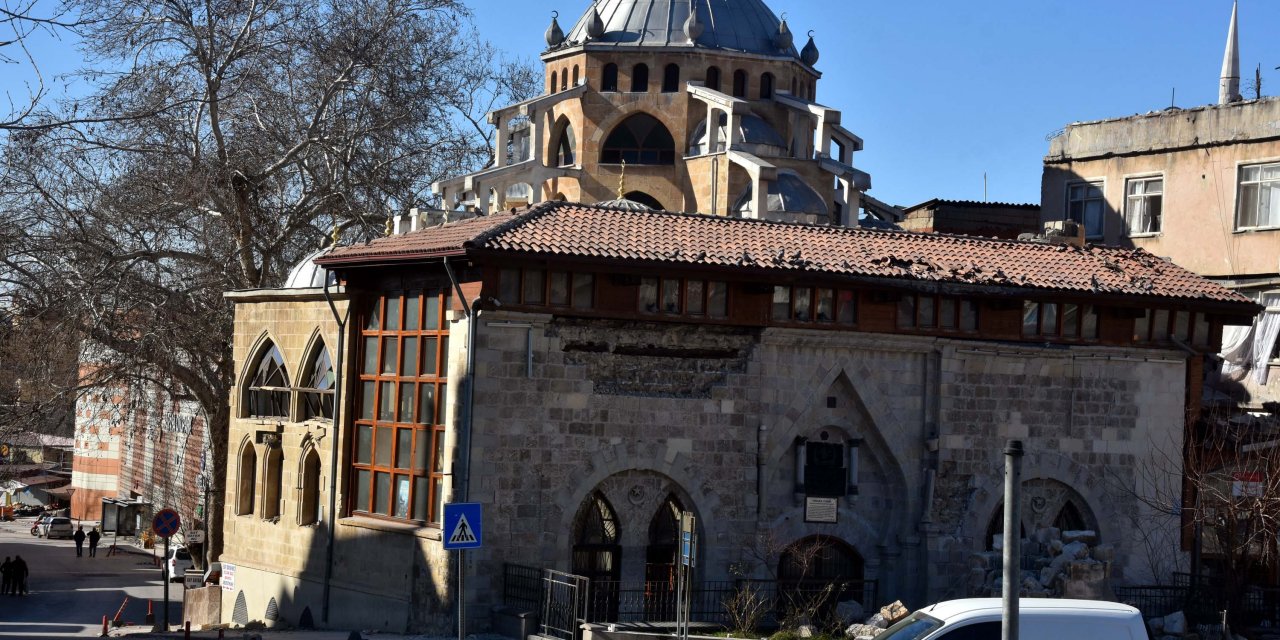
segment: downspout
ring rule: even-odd
[[[466,371],[459,420],[458,441],[459,461],[454,470],[454,502],[466,502],[469,498],[469,484],[474,399],[476,335],[478,331],[478,312],[476,308],[482,298],[478,296],[469,304],[447,257],[442,257],[442,262],[454,290],[462,304],[464,313],[468,320]]]
[[[350,313],[349,304],[343,317],[340,317],[329,291],[330,281],[329,274],[333,274],[336,282],[336,272],[328,272],[323,289],[324,295],[338,328],[338,336],[335,373],[334,398],[334,418],[331,437],[329,499],[327,523],[326,558],[323,587],[322,622],[329,623],[331,586],[335,549],[336,515],[336,495],[337,479],[339,418],[344,415],[342,408],[342,396],[344,373],[345,329]]]

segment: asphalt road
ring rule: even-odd
[[[159,569],[149,556],[126,552],[107,557],[111,537],[104,537],[95,558],[88,557],[87,540],[84,557],[76,557],[72,540],[45,540],[30,535],[32,518],[21,518],[16,521],[0,523],[0,559],[20,555],[27,563],[30,574],[28,582],[30,593],[26,596],[0,596],[0,638],[54,638],[97,637],[101,634],[102,617],[114,618],[128,597],[120,621],[141,624],[145,621],[148,599],[155,600],[154,609],[157,618],[163,619],[163,586]],[[170,623],[180,624],[183,586],[179,583],[170,584]]]

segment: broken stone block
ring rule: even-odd
[[[1062,549],[1061,554],[1072,560],[1086,558],[1089,554],[1089,549],[1088,545],[1080,541],[1075,541],[1066,544]]]
[[[1088,530],[1074,530],[1072,531],[1063,531],[1061,535],[1064,543],[1069,544],[1075,542],[1082,542],[1087,545],[1091,545],[1097,543],[1097,535],[1096,531]]]
[[[853,638],[856,640],[860,638],[873,638],[885,630],[878,626],[863,624],[853,624],[845,629],[845,635]]]
[[[970,555],[970,567],[973,568],[986,570],[991,568],[993,564],[996,564],[1000,561],[997,555],[987,552],[975,553]]]
[[[1184,612],[1179,611],[1168,615],[1164,619],[1163,630],[1166,634],[1179,636],[1184,635],[1187,631],[1187,621]]]
[[[1059,555],[1064,547],[1063,541],[1059,539],[1057,540],[1051,540],[1049,544],[1049,550],[1052,555]]]
[[[1114,562],[1115,558],[1115,550],[1114,545],[1108,544],[1104,544],[1093,547],[1091,550],[1091,557],[1096,560],[1102,562]]]
[[[890,625],[885,617],[880,613],[874,614],[866,620],[866,625],[874,626],[885,630]]]
[[[1100,600],[1113,599],[1108,578],[1106,564],[1089,559],[1070,562],[1064,568],[1064,578],[1062,586],[1062,595],[1067,598]]]
[[[837,603],[835,612],[838,617],[847,624],[855,622],[864,618],[865,612],[861,603],[854,600],[848,600]]]
[[[798,629],[798,636],[801,638],[811,638],[815,636],[814,630],[812,625],[801,625]]]
[[[1052,583],[1054,578],[1060,573],[1059,568],[1051,566],[1041,568],[1040,580],[1040,584],[1048,588]]]
[[[911,613],[900,601],[896,601],[886,606],[881,608],[880,613],[890,625],[897,622]]]
[[[1042,545],[1048,545],[1055,540],[1061,540],[1061,530],[1053,527],[1044,527],[1037,530],[1034,538],[1036,542]]]

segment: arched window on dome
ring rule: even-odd
[[[721,72],[718,67],[713,66],[708,68],[705,80],[705,86],[712,90],[719,91],[721,87]]]
[[[569,69],[564,69],[561,77],[561,81],[560,90],[563,91],[569,88]]]
[[[649,79],[649,70],[646,64],[641,63],[635,65],[633,68],[631,82],[631,92],[639,93],[648,91]]]
[[[556,93],[558,84],[558,71],[552,71],[550,78],[549,89],[549,93]]]
[[[607,164],[618,164],[624,162],[635,165],[673,165],[675,158],[675,146],[673,137],[665,126],[654,117],[644,113],[639,113],[629,117],[617,125],[607,137],[601,153],[601,162]]]
[[[605,65],[602,71],[601,92],[618,92],[618,67],[613,62]]]
[[[773,96],[775,80],[773,74],[766,72],[761,76],[760,93],[760,99],[771,99]]]
[[[735,71],[733,77],[733,81],[732,94],[734,97],[745,98],[747,91],[747,75],[745,71],[740,69]]]
[[[574,65],[572,69],[572,81],[571,88],[578,86],[579,82],[580,73],[580,69],[578,65]]]
[[[290,383],[282,355],[278,347],[269,341],[263,347],[250,381],[245,398],[245,409],[242,413],[244,417],[257,417],[288,418],[290,403]]]
[[[333,365],[323,340],[316,340],[314,351],[305,371],[308,377],[300,393],[302,397],[303,420],[316,419],[332,420],[334,416],[334,383],[335,379]]]
[[[680,70],[678,64],[672,63],[667,65],[664,70],[662,89],[662,93],[674,93],[679,90],[680,78]]]

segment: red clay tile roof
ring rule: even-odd
[[[317,260],[320,265],[331,266],[408,261],[474,251],[607,259],[624,262],[663,263],[682,266],[716,266],[979,285],[1252,304],[1249,299],[1141,249],[1061,245],[936,234],[792,224],[694,214],[625,211],[570,203],[547,203],[518,214],[502,213],[339,249]]]

